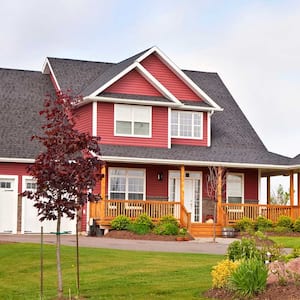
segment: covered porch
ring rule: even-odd
[[[155,223],[162,217],[168,215],[173,215],[179,222],[181,226],[186,227],[191,234],[195,237],[208,236],[212,236],[213,232],[213,224],[209,223],[205,223],[205,219],[200,222],[192,222],[191,213],[186,209],[184,200],[185,192],[185,165],[180,166],[180,198],[176,201],[163,201],[158,199],[132,200],[107,199],[106,192],[107,182],[107,166],[102,167],[103,178],[101,181],[101,200],[97,202],[90,202],[88,207],[89,213],[89,219],[93,219],[101,228],[109,228],[112,220],[119,215],[125,215],[133,219],[143,213],[149,215]],[[222,194],[222,188],[221,177],[218,178],[217,193],[217,200],[216,229],[217,235],[221,235],[222,227],[232,225],[245,216],[255,221],[260,216],[267,217],[275,223],[280,215],[284,215],[289,216],[293,219],[300,217],[300,193],[298,192],[300,188],[300,171],[289,171],[290,185],[289,191],[290,195],[290,201],[289,205],[277,205],[271,204],[271,187],[270,183],[271,173],[266,171],[262,172],[262,177],[266,177],[267,185],[267,204],[260,204],[258,200],[256,204],[246,203],[239,204],[227,203]],[[295,176],[296,178],[297,198],[295,200]],[[276,175],[279,175],[277,170]],[[281,173],[286,174],[286,171]]]

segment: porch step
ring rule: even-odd
[[[190,234],[194,237],[196,238],[199,237],[213,237],[213,224],[201,223],[192,223],[191,226]],[[220,224],[216,224],[216,236],[219,237],[222,235],[222,227]]]

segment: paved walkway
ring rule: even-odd
[[[212,238],[201,238],[191,241],[185,241],[181,242],[175,241],[160,241],[116,239],[101,237],[95,237],[79,236],[79,243],[80,247],[104,248],[125,250],[146,251],[171,252],[190,253],[222,254],[226,253],[228,245],[236,239],[229,238],[227,239],[223,238],[217,238],[215,243],[212,242]],[[40,235],[26,234],[22,235],[2,234],[0,237],[0,241],[27,243],[40,243]],[[62,244],[65,245],[76,246],[76,240],[74,235],[62,235]],[[55,244],[55,235],[44,235],[44,244]]]

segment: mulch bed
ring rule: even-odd
[[[176,241],[176,236],[166,235],[157,235],[153,233],[144,234],[142,235],[136,234],[132,232],[125,230],[112,230],[103,237],[107,238],[106,237],[110,238],[123,239],[141,240],[145,240],[164,241]],[[189,239],[194,239],[191,237],[189,237]]]
[[[251,299],[256,300],[299,300],[300,298],[300,287],[294,284],[291,283],[283,286],[278,284],[274,284],[268,285],[266,290],[262,293],[251,298]],[[212,289],[203,294],[207,297],[217,299],[229,300],[236,299],[240,299],[235,297],[233,293],[230,292],[225,289]],[[243,299],[245,298],[240,298]]]

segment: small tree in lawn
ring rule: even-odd
[[[217,241],[216,240],[216,225],[217,207],[218,195],[218,191],[220,188],[221,196],[223,196],[225,190],[226,182],[226,171],[223,167],[219,167],[213,166],[212,167],[208,167],[207,184],[207,191],[208,197],[212,200],[214,204],[213,209],[213,242]],[[221,181],[219,183],[218,179],[220,177]],[[217,185],[220,184],[220,186]]]
[[[39,113],[45,117],[45,123],[41,126],[43,134],[33,136],[32,139],[36,140],[43,145],[42,151],[36,158],[34,164],[28,167],[28,173],[36,179],[37,183],[37,188],[36,192],[26,191],[22,194],[35,202],[34,206],[37,208],[40,221],[49,220],[56,220],[57,224],[56,231],[56,254],[57,266],[58,298],[62,298],[63,294],[63,289],[60,248],[61,241],[60,237],[61,227],[61,218],[65,216],[71,219],[75,218],[79,209],[82,207],[87,200],[89,192],[100,178],[100,169],[103,162],[97,157],[100,153],[99,143],[98,145],[99,138],[90,136],[88,133],[81,133],[75,128],[74,111],[74,105],[82,99],[59,92],[55,98],[48,96],[45,98],[44,109]]]

